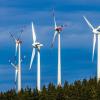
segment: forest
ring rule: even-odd
[[[22,91],[18,93],[13,89],[12,89],[6,92],[0,92],[0,100],[100,100],[100,80],[98,83],[96,79],[97,78],[91,78],[87,80],[86,79],[74,81],[73,83],[68,83],[66,80],[63,86],[56,86],[52,83],[50,83],[46,88],[45,84],[42,89],[40,90],[42,91],[38,91],[35,87],[35,89],[33,89],[26,87],[27,88],[20,90]]]

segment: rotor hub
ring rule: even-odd
[[[17,44],[21,44],[23,42],[20,40],[16,40],[16,41]]]
[[[55,29],[57,32],[61,32],[62,31],[62,27],[60,26]]]

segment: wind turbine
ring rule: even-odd
[[[15,70],[15,86],[16,88],[16,84],[18,75],[18,66],[13,63],[9,60],[10,63]]]
[[[97,49],[97,81],[99,81],[100,80],[100,26],[97,27],[97,28],[94,28],[93,25],[88,20],[85,16],[83,16],[88,25],[90,27],[92,32],[93,32],[93,51],[92,51],[92,62],[94,58],[95,44],[96,44],[96,41],[97,41],[97,47],[98,49]],[[97,40],[96,40],[97,39]]]
[[[32,21],[32,33],[33,41],[33,45],[32,43],[33,49],[30,63],[30,68],[31,70],[33,60],[35,55],[35,49],[37,49],[37,88],[39,92],[41,90],[40,85],[41,84],[40,81],[41,80],[40,75],[40,49],[43,45],[44,44],[40,44],[38,41],[37,43],[35,31],[34,26]]]
[[[58,26],[57,25],[54,13],[53,12],[54,24],[54,32],[55,30],[52,42],[51,46],[52,48],[55,40],[55,38],[58,34],[58,81],[57,83],[60,87],[61,85],[61,50],[60,37],[61,31],[64,29],[62,28],[66,25],[62,25]]]
[[[15,80],[17,80],[18,84],[18,92],[22,91],[21,90],[21,61],[22,63],[21,58],[21,47],[22,41],[20,40],[20,36],[17,40],[10,32],[10,34],[14,41],[16,45],[15,53],[15,57],[18,53],[18,62],[17,66],[12,63],[11,64],[15,69]]]

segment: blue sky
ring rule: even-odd
[[[62,84],[66,80],[70,82],[74,82],[74,80],[88,78],[96,76],[96,58],[97,52],[95,52],[95,56],[93,64],[91,60],[92,52],[92,34],[89,28],[84,20],[82,16],[84,15],[90,20],[94,27],[97,27],[100,23],[99,18],[100,20],[100,13],[99,15],[100,7],[100,1],[98,0],[92,1],[94,0],[41,0],[0,0],[0,91],[5,91],[9,89],[14,88],[14,70],[9,63],[8,60],[13,58],[14,56],[15,49],[15,45],[10,37],[9,32],[11,32],[15,34],[16,35],[21,28],[25,25],[26,26],[22,35],[22,58],[25,54],[27,58],[23,61],[22,66],[22,86],[23,88],[27,86],[32,87],[32,88],[36,87],[36,71],[37,57],[35,56],[31,72],[30,70],[29,72],[29,64],[31,56],[32,48],[32,41],[31,22],[33,21],[35,26],[37,38],[40,42],[44,44],[44,46],[41,50],[41,78],[42,86],[47,84],[48,86],[49,82],[53,82],[55,85],[57,82],[57,37],[53,47],[55,48],[51,49],[50,47],[51,41],[53,37],[54,29],[53,25],[54,26],[52,14],[52,10],[54,7],[55,11],[56,19],[58,24],[67,24],[68,26],[64,28],[63,32],[61,34],[61,43],[62,51],[61,49],[62,67]]]

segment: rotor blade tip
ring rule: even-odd
[[[31,70],[31,66],[30,64],[29,70]]]
[[[94,57],[92,57],[92,64],[94,60]]]

